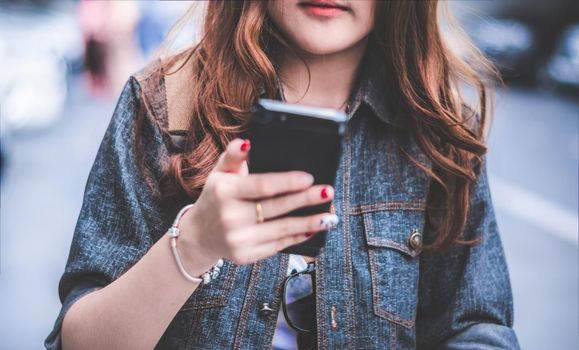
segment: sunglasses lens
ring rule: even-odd
[[[315,313],[315,300],[313,288],[312,274],[300,274],[290,278],[287,283],[284,295],[284,298],[286,306],[286,315],[291,323],[302,330],[309,331],[314,331]]]

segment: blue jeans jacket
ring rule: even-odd
[[[456,246],[440,254],[421,252],[421,241],[429,241],[431,234],[425,227],[425,207],[430,179],[404,156],[403,149],[425,164],[430,164],[410,137],[404,121],[392,118],[385,108],[378,84],[367,76],[354,96],[335,187],[335,196],[332,207],[340,219],[340,223],[329,231],[326,246],[316,260],[316,286],[317,348],[323,349],[519,349],[513,328],[513,304],[508,272],[493,209],[484,163],[472,197],[464,238],[482,237],[481,243],[472,247]],[[60,332],[63,316],[73,302],[87,293],[110,283],[139,260],[168,229],[181,202],[170,208],[161,205],[157,191],[146,186],[146,175],[158,180],[162,174],[161,165],[171,153],[179,150],[179,135],[168,138],[160,132],[159,125],[167,127],[167,99],[164,81],[157,81],[145,70],[129,79],[121,95],[89,176],[67,264],[59,285],[62,309],[45,343],[47,349],[60,349]],[[208,285],[200,286],[183,305],[158,344],[158,349],[270,349],[281,299],[281,284],[285,276],[288,258],[284,253],[248,265],[239,266],[227,261],[219,277]],[[135,148],[136,142],[143,142],[145,163],[150,171],[149,175],[139,172]],[[145,127],[137,133],[135,123],[138,107],[143,104],[148,106]],[[263,311],[262,307],[266,302],[273,311]]]

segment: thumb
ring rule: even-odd
[[[239,173],[246,170],[246,166],[244,167],[248,156],[248,152],[250,148],[250,143],[249,139],[244,139],[236,138],[229,142],[227,146],[225,151],[220,155],[215,168],[216,171],[226,172],[233,173]]]

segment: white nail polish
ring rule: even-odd
[[[333,214],[328,214],[321,219],[320,224],[322,226],[326,228],[332,227],[333,226],[337,224],[339,220],[337,215]]]

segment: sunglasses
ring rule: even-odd
[[[315,262],[310,262],[307,266],[306,270],[298,272],[294,270],[285,280],[283,286],[282,308],[286,322],[290,327],[299,332],[310,333],[315,331]]]

